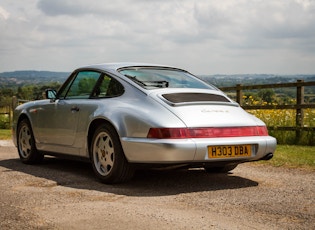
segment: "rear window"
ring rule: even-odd
[[[188,88],[209,89],[215,89],[215,88],[196,77],[192,75],[187,72],[175,69],[163,68],[137,68],[125,68],[119,71],[119,72],[133,81],[142,87],[146,89],[167,88]]]

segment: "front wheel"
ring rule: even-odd
[[[205,166],[204,168],[206,172],[211,173],[227,173],[232,170],[236,168],[238,164],[227,164],[229,165],[219,166],[212,167],[210,166]]]
[[[35,141],[34,137],[30,123],[26,118],[19,123],[18,128],[18,136],[17,141],[18,151],[21,161],[26,164],[33,164],[38,163],[42,161],[44,156],[39,152],[37,150],[35,145]]]
[[[134,173],[133,167],[129,164],[125,157],[118,135],[113,127],[109,125],[104,124],[97,129],[94,134],[92,141],[90,150],[93,169],[98,179],[105,183],[111,184],[124,182],[131,178]]]

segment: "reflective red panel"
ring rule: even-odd
[[[150,128],[149,132],[147,136],[148,138],[167,139],[172,139],[193,138],[208,138],[227,137],[231,137],[254,136],[268,136],[268,132],[266,126],[251,126],[249,127],[223,127],[201,128]]]

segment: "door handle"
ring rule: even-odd
[[[80,110],[79,107],[75,106],[74,105],[71,109],[72,112],[78,112]]]

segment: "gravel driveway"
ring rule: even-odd
[[[46,158],[43,164],[32,166],[22,164],[18,158],[17,151],[10,141],[0,141],[0,229],[147,229],[250,229],[315,229],[315,171],[269,167],[249,163],[238,166],[231,174],[207,174],[202,169],[169,171],[139,171],[133,180],[125,184],[115,185],[108,185],[102,184],[95,180],[91,166],[85,163],[52,158]]]

